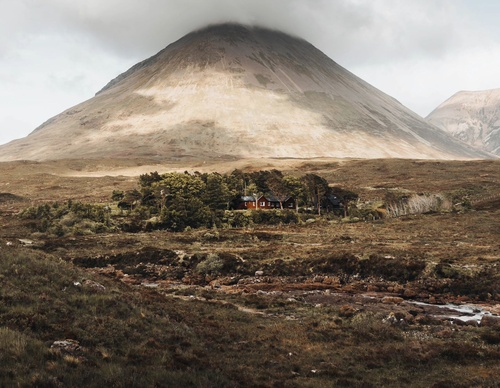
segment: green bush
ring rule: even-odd
[[[251,226],[253,223],[253,221],[251,213],[246,211],[226,211],[224,217],[226,224],[230,227],[238,228]]]
[[[56,202],[27,208],[20,213],[21,217],[26,219],[33,220],[32,227],[37,232],[53,234],[60,237],[70,234],[88,234],[109,232],[116,229],[110,215],[111,211],[109,207],[101,205],[89,204],[70,200],[63,205]]]
[[[294,211],[288,210],[253,210],[251,213],[253,224],[260,224],[275,225],[284,224],[299,223],[300,218],[298,214]]]
[[[211,219],[211,214],[209,208],[203,204],[201,200],[193,197],[188,199],[181,197],[176,197],[168,207],[164,207],[160,215],[160,223],[165,227],[173,231],[184,231],[187,227],[194,228],[205,227],[209,226]]]
[[[114,190],[111,197],[113,201],[117,202],[121,201],[124,197],[124,192],[119,190]]]
[[[208,255],[206,259],[197,264],[196,268],[196,272],[205,275],[218,275],[224,267],[224,261],[220,258],[218,254],[213,253]]]

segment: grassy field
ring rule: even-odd
[[[28,206],[71,199],[89,203],[109,204],[112,190],[130,190],[137,185],[136,177],[123,175],[123,167],[136,172],[182,170],[182,166],[153,165],[140,160],[120,166],[118,162],[24,163],[0,163],[0,386],[66,386],[321,387],[334,386],[497,387],[500,380],[500,327],[494,316],[500,314],[500,167],[499,161],[451,162],[399,160],[307,160],[240,162],[238,168],[279,168],[289,173],[315,172],[332,183],[360,194],[359,209],[385,199],[389,193],[444,195],[454,203],[450,211],[362,221],[330,217],[299,225],[192,231],[173,233],[165,231],[71,235],[62,237],[32,231],[29,221],[17,215]],[[489,320],[464,322],[453,317],[453,312],[436,306],[450,302],[492,312]],[[186,166],[185,170],[230,171],[230,164]]]

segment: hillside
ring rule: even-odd
[[[496,155],[500,156],[500,89],[495,89],[484,91],[464,91],[457,93],[437,107],[426,119],[432,124],[442,129],[452,135],[456,138],[480,150],[489,152]]]
[[[430,124],[395,100],[344,69],[306,41],[275,31],[238,25],[218,25],[188,34],[147,60],[139,63],[113,80],[91,99],[69,109],[47,121],[25,138],[0,147],[0,161],[17,160],[140,158],[163,160],[202,160],[256,158],[305,158],[328,157],[451,159],[487,158],[487,154],[471,149]]]

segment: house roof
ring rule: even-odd
[[[269,194],[265,195],[262,195],[257,198],[257,200],[264,198],[266,201],[271,202],[280,202],[279,198],[273,195]],[[255,202],[256,200],[254,196],[241,196],[241,201],[250,202]],[[289,196],[284,200],[281,202],[285,202],[293,198]]]
[[[267,201],[272,202],[280,202],[279,198],[275,197],[277,196],[271,195],[265,195],[263,196]]]

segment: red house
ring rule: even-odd
[[[241,210],[262,209],[266,210],[273,209],[280,209],[281,205],[279,199],[272,195],[262,195],[256,199],[254,196],[242,196],[238,205],[237,209]],[[292,197],[288,197],[287,199],[282,202],[283,209],[295,209],[295,201]]]

